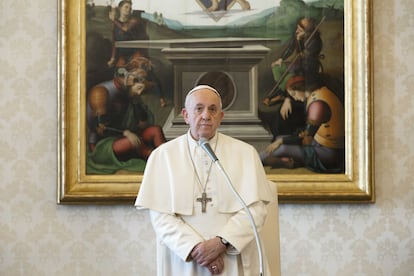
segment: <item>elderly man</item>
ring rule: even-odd
[[[156,234],[157,244],[157,265],[158,275],[258,275],[260,269],[253,227],[246,211],[234,195],[220,170],[214,164],[200,145],[200,139],[208,141],[239,194],[248,207],[259,232],[264,225],[267,213],[266,204],[275,200],[274,193],[271,189],[257,152],[251,145],[217,132],[224,115],[221,104],[221,97],[215,89],[206,85],[198,85],[187,94],[182,114],[189,128],[187,133],[162,145],[153,151],[149,158],[135,206],[139,208],[148,208],[152,224]],[[268,273],[266,257],[264,259],[265,266]]]

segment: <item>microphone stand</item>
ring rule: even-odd
[[[262,248],[259,235],[258,236],[258,231],[253,217],[251,213],[246,204],[239,194],[235,189],[229,177],[222,166],[219,160],[218,159],[213,157],[209,154],[217,168],[221,171],[225,178],[230,188],[246,212],[248,216],[252,226],[253,230],[255,236],[256,244],[258,251],[260,270],[260,276],[264,276],[264,272],[263,255]]]

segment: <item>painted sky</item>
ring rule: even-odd
[[[166,18],[180,21],[183,25],[218,25],[224,25],[240,18],[258,13],[265,9],[277,6],[279,5],[280,0],[249,0],[252,9],[248,11],[242,11],[240,5],[236,4],[218,20],[214,20],[213,17],[205,13],[197,0],[133,0],[133,9],[142,10],[148,13],[155,13],[153,12],[161,13]],[[109,1],[111,0],[88,0],[88,3],[92,1],[97,5],[106,5],[111,4],[115,7],[119,2],[119,0]],[[218,11],[214,17],[219,16]]]

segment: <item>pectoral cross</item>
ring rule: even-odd
[[[197,198],[196,200],[201,203],[202,208],[202,212],[205,213],[206,211],[206,206],[207,202],[211,202],[212,200],[212,198],[208,198],[205,192],[203,192],[201,197]]]

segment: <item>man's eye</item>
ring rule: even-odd
[[[197,107],[196,110],[197,113],[202,113],[203,109],[202,107]]]
[[[213,115],[217,113],[217,108],[213,107],[215,108],[209,108],[210,115],[211,114]]]
[[[136,83],[142,83],[146,80],[145,79],[141,77],[137,77],[133,79],[133,82]]]

